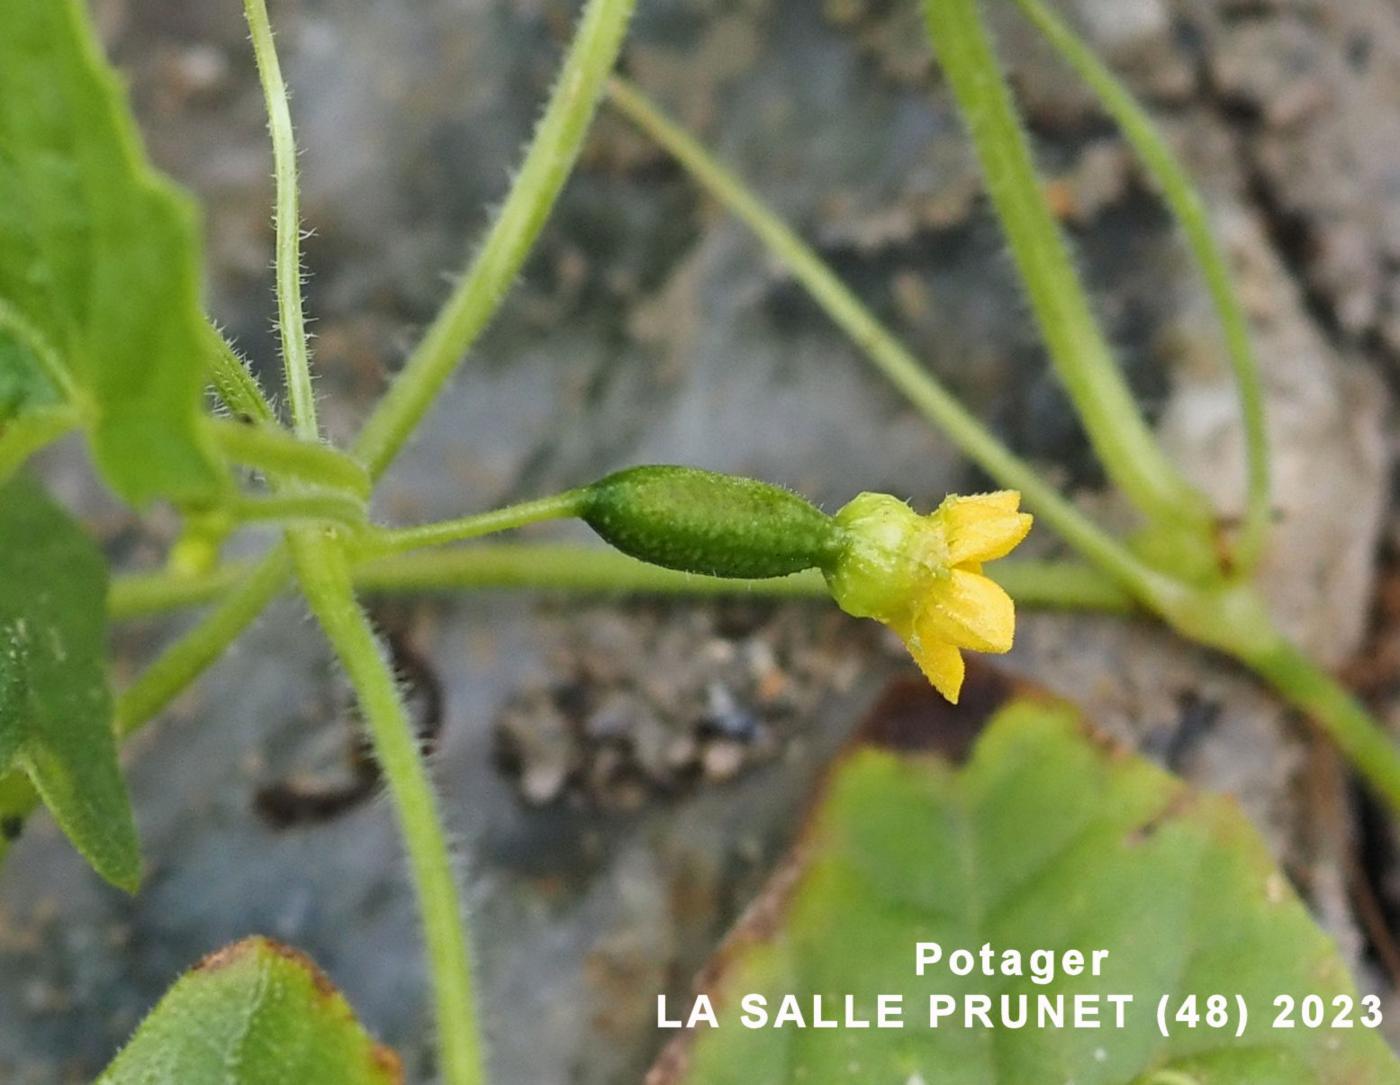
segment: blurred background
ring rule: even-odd
[[[821,603],[589,601],[480,592],[444,600],[377,600],[425,728],[438,728],[435,771],[467,872],[496,1081],[579,1084],[638,1080],[658,1047],[654,995],[681,991],[792,836],[815,775],[888,683],[914,672],[897,643]],[[1150,106],[1202,184],[1252,318],[1268,390],[1279,524],[1265,584],[1284,626],[1400,726],[1400,581],[1390,399],[1400,380],[1400,7],[1388,0],[1060,0],[1059,5]],[[393,524],[443,518],[572,486],[634,462],[679,462],[779,481],[833,510],[863,488],[896,492],[923,508],[985,482],[873,373],[796,286],[668,160],[606,110],[513,296],[386,483],[376,515]],[[179,972],[210,950],[253,931],[295,943],[323,965],[376,1035],[403,1053],[412,1081],[432,1074],[425,986],[411,898],[387,806],[378,798],[308,821],[303,800],[347,780],[348,695],[300,606],[280,603],[126,758],[149,873],[134,900],[98,883],[46,819],[36,817],[0,874],[0,1081],[38,1085],[90,1079]],[[1108,522],[1126,522],[1046,364],[911,1],[666,0],[641,4],[623,67],[764,195],[984,419]],[[272,5],[302,151],[309,307],[325,424],[346,439],[427,321],[506,188],[577,12],[562,0],[283,0]],[[1392,826],[1369,807],[1335,753],[1238,670],[1143,621],[1025,613],[1007,668],[1076,700],[1096,723],[1203,787],[1236,794],[1365,986],[1392,996],[1399,971],[1400,870]],[[1173,453],[1227,516],[1239,507],[1241,459],[1232,390],[1207,302],[1166,216],[1094,103],[1005,5],[988,3],[1050,187],[1131,381]],[[237,0],[96,0],[96,11],[157,163],[198,195],[205,210],[209,308],[273,387],[280,382],[270,264],[271,162],[256,77]],[[78,448],[56,448],[42,467],[125,569],[157,565],[177,526],[158,516],[139,529],[86,472]],[[120,627],[121,681],[182,625],[178,618]],[[1038,531],[1030,546],[1053,555],[1057,541]]]

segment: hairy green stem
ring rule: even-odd
[[[549,520],[576,517],[582,512],[587,491],[579,489],[460,518],[405,528],[380,530],[367,534],[355,544],[356,557],[402,552],[467,540]]]
[[[296,437],[279,427],[256,423],[248,424],[220,419],[209,419],[206,423],[222,453],[233,462],[259,470],[270,476],[289,478],[331,489],[342,490],[361,500],[369,498],[370,480],[363,466],[347,455],[328,445]]]
[[[281,342],[288,394],[294,429],[302,439],[317,440],[318,430],[301,293],[300,222],[296,150],[288,97],[264,0],[244,0],[244,7],[266,103],[269,130],[273,146],[276,193],[275,233],[275,272]]]
[[[279,493],[252,495],[238,494],[231,498],[224,509],[235,522],[327,522],[343,525],[356,531],[365,527],[365,508],[363,500],[342,492],[304,489]]]
[[[1043,0],[1016,0],[1024,13],[1098,97],[1157,184],[1163,198],[1180,225],[1204,279],[1219,320],[1239,395],[1246,454],[1246,510],[1233,554],[1236,570],[1244,574],[1254,567],[1266,541],[1271,515],[1269,451],[1260,374],[1245,314],[1233,284],[1228,264],[1211,231],[1207,211],[1195,185],[1145,110],[1100,59]]]
[[[344,549],[336,538],[308,529],[291,534],[291,545],[298,577],[306,598],[339,657],[354,688],[399,821],[418,898],[435,998],[437,1030],[442,1076],[447,1085],[473,1085],[483,1080],[483,1056],[478,1035],[471,971],[461,905],[437,803],[415,733],[391,667],[364,612],[356,602]]]
[[[218,599],[231,589],[250,571],[253,565],[245,560],[219,564],[211,570],[195,573],[177,573],[167,569],[121,574],[112,577],[109,584],[108,607],[109,617],[115,621],[135,619],[205,604]]]
[[[980,160],[986,188],[999,217],[1050,356],[1107,471],[1129,497],[1156,523],[1202,528],[1208,522],[1203,501],[1167,459],[1143,419],[1096,320],[1062,232],[1047,203],[1017,111],[977,9],[978,0],[923,0],[924,16],[934,48]]]
[[[443,386],[500,305],[542,227],[576,159],[601,95],[603,84],[616,59],[635,0],[588,0],[548,103],[514,183],[471,266],[366,423],[355,450],[375,478],[383,472],[432,405]]]
[[[638,89],[615,77],[608,86],[611,100],[623,113],[676,158],[709,193],[753,230],[872,364],[967,455],[1003,485],[1021,491],[1028,505],[1084,556],[1140,597],[1171,596],[1179,590],[1173,581],[1145,565],[1121,543],[1085,517],[1034,470],[997,439],[936,380],[807,245],[697,143],[662,114]]]

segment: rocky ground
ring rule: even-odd
[[[818,605],[589,603],[488,593],[450,601],[381,603],[380,617],[420,666],[420,698],[441,725],[434,767],[467,862],[497,1080],[546,1083],[635,1081],[657,1048],[651,994],[681,988],[780,850],[821,762],[904,662],[883,635]],[[1268,389],[1279,524],[1266,582],[1280,620],[1400,724],[1400,525],[1392,498],[1390,400],[1400,369],[1400,9],[1390,0],[1060,0],[1151,107],[1201,180],[1251,313]],[[885,386],[753,241],[620,120],[605,115],[516,292],[386,486],[378,514],[396,522],[442,517],[572,485],[636,461],[685,462],[784,482],[833,509],[860,489],[893,490],[924,504],[980,479]],[[129,768],[150,874],[135,900],[97,885],[48,824],[37,819],[0,876],[0,1079],[36,1085],[88,1079],[179,970],[222,942],[260,930],[312,953],[416,1076],[430,1073],[424,988],[410,898],[386,804],[363,802],[327,819],[271,818],[260,794],[317,791],[344,777],[347,696],[299,607],[278,606],[130,755]],[[1109,520],[1121,516],[1044,361],[911,4],[872,0],[668,0],[640,11],[625,66],[784,213],[938,373],[1019,449]],[[573,5],[550,0],[434,0],[414,5],[297,0],[273,5],[301,138],[318,368],[328,426],[345,437],[422,326],[504,188],[570,27]],[[1400,961],[1388,931],[1400,910],[1396,844],[1328,747],[1239,671],[1144,622],[1027,614],[1008,666],[1076,699],[1101,726],[1142,746],[1203,787],[1235,792],[1367,983],[1390,993]],[[1177,236],[1109,124],[1005,5],[990,5],[1054,195],[1131,378],[1174,454],[1227,515],[1240,506],[1240,450],[1232,394],[1207,305]],[[278,368],[271,318],[269,153],[238,3],[102,0],[98,9],[156,159],[205,202],[211,308],[272,381]],[[46,467],[128,567],[155,561],[171,525],[136,531],[62,449]],[[178,624],[152,621],[120,632],[124,675]]]

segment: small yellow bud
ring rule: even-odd
[[[1001,587],[982,574],[982,563],[1005,556],[1028,534],[1033,517],[1019,511],[1020,494],[1014,490],[965,497],[950,495],[933,513],[921,517],[906,504],[889,495],[862,493],[836,514],[835,521],[845,534],[838,559],[825,570],[828,584],[837,604],[854,616],[874,618],[890,626],[902,638],[926,677],[950,701],[956,704],[965,674],[961,649],[1004,654],[1013,644],[1015,618],[1013,602]]]
[[[179,576],[198,576],[210,572],[218,563],[223,543],[235,526],[225,510],[215,509],[206,511],[188,513],[182,533],[171,548],[167,558],[167,569]]]

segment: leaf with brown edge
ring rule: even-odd
[[[1276,995],[1320,995],[1327,1001],[1356,993],[1333,946],[1310,917],[1233,801],[1195,793],[1173,777],[1094,734],[1068,705],[995,679],[980,667],[969,675],[969,713],[907,688],[888,698],[833,769],[791,855],[703,972],[698,986],[712,1001],[720,1026],[679,1033],[650,1072],[647,1085],[815,1085],[852,1081],[956,1085],[1146,1085],[1376,1085],[1400,1082],[1400,1066],[1377,1032],[1366,1028],[1274,1030]],[[928,1028],[928,998],[934,994],[1002,996],[1132,994],[1123,1029],[985,1028],[956,1019]],[[943,966],[915,975],[915,944],[924,941],[977,952],[985,942],[998,949],[1110,951],[1100,977],[1058,975],[1043,986],[1024,976],[955,976]],[[772,1028],[773,1014],[788,993],[798,996],[810,1027],[813,995],[823,995],[829,1015],[841,1016],[846,995],[870,1018],[877,993],[903,996],[903,1029]],[[1242,994],[1250,1011],[1247,1034],[1177,1027],[1166,1040],[1156,1030],[1158,998]],[[740,1000],[751,992],[766,996],[770,1027],[750,1029],[740,1023]]]
[[[354,1085],[401,1085],[404,1076],[396,1053],[371,1039],[342,995],[309,957],[297,950],[263,937],[250,937],[211,954],[175,983],[95,1085]]]

